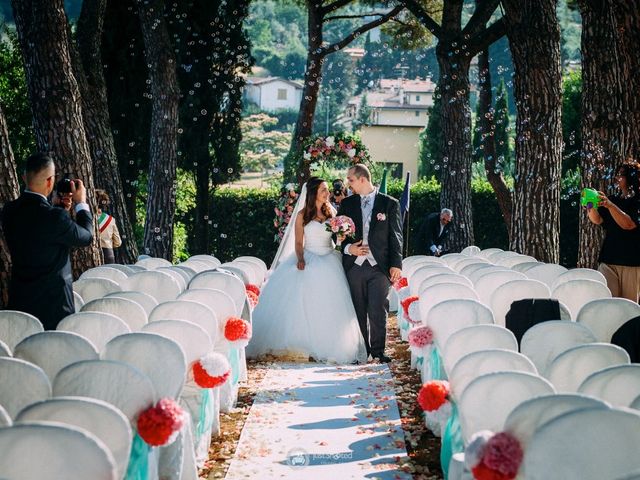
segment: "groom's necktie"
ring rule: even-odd
[[[362,201],[362,205],[363,209],[367,210],[370,204],[371,200],[369,196],[365,196]]]
[[[374,195],[362,196],[361,202],[363,233],[363,244],[368,244],[368,237],[373,207],[373,203]],[[366,256],[359,256],[355,261],[356,265],[362,265],[366,259],[372,267],[377,264],[373,256],[371,252]]]

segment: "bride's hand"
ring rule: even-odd
[[[305,268],[305,263],[304,259],[299,259],[297,263],[297,269],[300,270],[304,270]]]

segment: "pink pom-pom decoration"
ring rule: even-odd
[[[140,436],[149,446],[165,446],[173,442],[176,438],[185,421],[185,412],[172,398],[161,398],[155,406],[150,407],[139,414],[137,421],[137,429]]]
[[[393,288],[397,291],[398,291],[403,288],[408,286],[408,281],[406,277],[401,277],[400,279],[395,282],[394,281]]]
[[[252,331],[250,323],[242,319],[235,317],[229,317],[225,323],[224,330],[224,336],[228,341],[233,343],[235,347],[242,348],[246,346],[251,338]]]
[[[222,354],[213,352],[202,357],[193,364],[193,374],[196,384],[202,388],[214,388],[223,385],[230,376],[231,372],[231,367],[226,357]]]
[[[433,343],[433,338],[434,334],[431,328],[427,326],[420,326],[410,330],[408,335],[408,339],[410,346],[419,349],[424,347]]]
[[[449,383],[446,381],[438,380],[434,380],[423,384],[418,394],[418,403],[424,411],[433,411],[437,410],[447,402],[450,390]]]
[[[515,478],[523,458],[523,451],[519,441],[511,434],[507,432],[500,432],[489,439],[485,448],[482,462],[490,469],[500,473],[508,479]]]
[[[255,292],[247,290],[246,292],[247,298],[251,307],[251,309],[254,309],[257,305],[259,301],[258,294],[257,296]]]

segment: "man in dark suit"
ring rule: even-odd
[[[8,308],[29,313],[37,317],[46,330],[54,330],[62,318],[75,312],[70,259],[70,247],[88,246],[91,242],[93,234],[92,216],[86,201],[86,190],[81,180],[72,180],[70,186],[72,199],[75,205],[76,221],[62,208],[52,206],[47,199],[55,186],[55,166],[51,158],[43,153],[36,153],[27,159],[24,178],[27,187],[19,198],[6,204],[2,212],[2,224],[12,260],[12,272],[9,290]]]
[[[343,246],[343,266],[346,272],[352,298],[367,351],[373,358],[386,364],[391,359],[385,355],[386,325],[388,310],[387,298],[391,284],[400,279],[402,262],[402,231],[398,201],[387,195],[378,193],[371,181],[371,176],[367,167],[360,164],[349,169],[347,178],[353,195],[342,200],[338,214],[352,218],[356,227],[355,238]]]
[[[448,235],[453,214],[450,209],[445,208],[439,213],[435,212],[428,215],[423,222],[419,236],[421,244],[420,249],[421,254],[433,256],[440,256],[443,252],[443,246]]]

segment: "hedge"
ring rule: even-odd
[[[212,196],[212,209],[209,216],[212,228],[210,249],[213,254],[222,261],[229,261],[241,255],[251,255],[261,258],[269,264],[276,252],[278,244],[274,242],[275,229],[273,225],[274,207],[279,193],[277,189],[235,189],[224,187],[215,191]],[[472,187],[472,203],[475,238],[475,244],[481,248],[494,247],[508,249],[508,235],[493,192],[488,182],[476,181]],[[439,185],[434,181],[422,181],[412,186],[409,220],[409,255],[417,254],[417,246],[413,240],[426,214],[439,210]],[[575,266],[577,255],[578,208],[577,194],[563,195],[561,202],[561,263],[569,268]],[[392,181],[388,186],[388,194],[399,199],[402,193],[403,186],[401,181]]]

